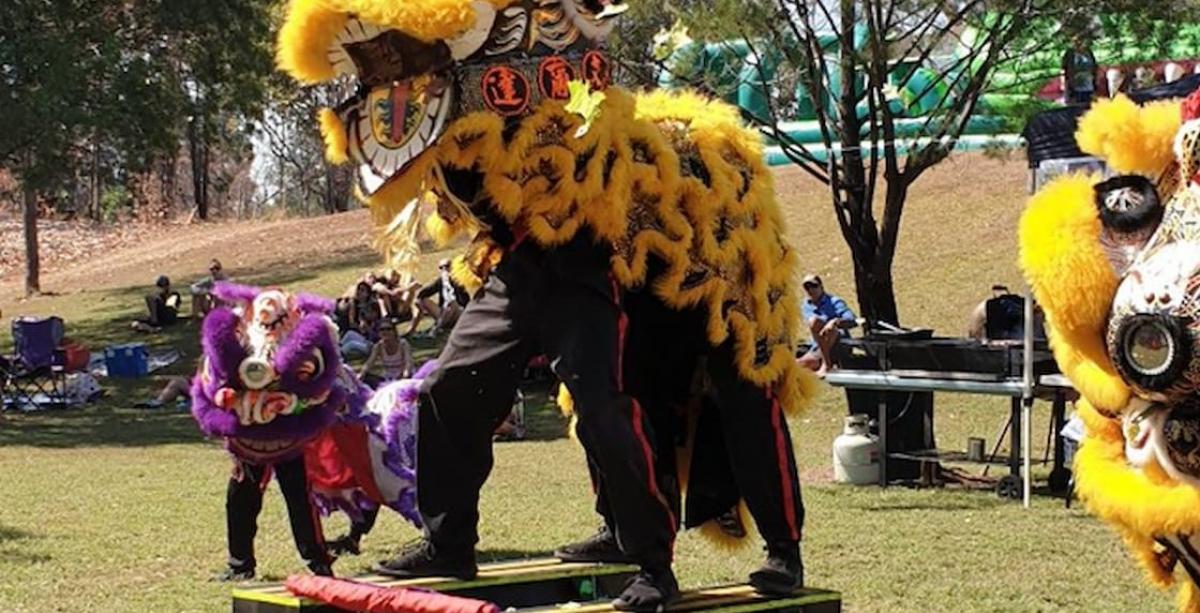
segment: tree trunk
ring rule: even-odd
[[[89,207],[91,219],[99,221],[101,218],[101,191],[99,165],[99,161],[100,155],[98,145],[93,142],[92,147],[92,156],[90,174]]]
[[[899,326],[898,310],[895,298],[893,277],[890,265],[880,262],[880,256],[871,256],[864,263],[856,256],[854,260],[856,292],[862,317],[872,321],[880,321]]]
[[[24,232],[26,255],[26,266],[25,293],[27,297],[40,293],[40,263],[37,230],[38,208],[38,200],[37,193],[31,186],[24,186]]]
[[[348,204],[353,182],[352,170],[348,165],[338,166],[325,164],[326,175],[324,195],[324,210],[328,214],[348,211]]]
[[[192,169],[193,189],[193,197],[198,218],[202,220],[207,220],[209,214],[207,145],[204,134],[203,120],[199,113],[193,113],[193,119],[189,124],[189,140]]]

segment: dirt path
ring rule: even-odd
[[[359,210],[330,216],[268,222],[256,221],[183,224],[163,226],[153,233],[142,232],[122,234],[108,243],[98,240],[73,261],[58,262],[51,258],[42,274],[43,291],[68,294],[84,287],[103,288],[149,285],[160,272],[189,278],[203,276],[209,259],[217,257],[229,271],[297,261],[319,261],[324,258],[370,252],[370,221],[367,211]],[[14,300],[23,293],[22,269],[0,271],[0,301]]]

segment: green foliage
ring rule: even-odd
[[[133,202],[131,192],[124,186],[119,184],[107,188],[102,195],[100,201],[102,219],[108,221],[118,219],[123,211],[131,208]]]
[[[70,178],[80,165],[80,147],[100,144],[118,153],[114,165],[128,173],[143,171],[155,158],[175,153],[190,116],[233,118],[234,125],[262,110],[265,77],[271,70],[269,3],[264,0],[141,0],[125,3],[96,0],[7,0],[0,4],[0,104],[4,109],[5,130],[0,131],[0,165],[13,171],[19,180],[41,191]],[[244,137],[240,128],[230,129],[220,121],[204,121],[204,138]]]

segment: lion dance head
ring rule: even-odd
[[[1079,412],[1086,425],[1086,437],[1076,457],[1077,491],[1092,512],[1114,525],[1156,584],[1166,587],[1181,578],[1180,610],[1200,611],[1200,411],[1200,91],[1181,103],[1177,100],[1138,106],[1125,97],[1099,102],[1081,119],[1077,139],[1083,150],[1105,160],[1113,177],[1068,176],[1050,183],[1033,198],[1021,222],[1021,261],[1039,301],[1044,305],[1056,358],[1083,397]]]
[[[303,454],[303,445],[331,423],[348,399],[348,387],[338,380],[343,377],[335,327],[328,316],[333,305],[316,297],[292,294],[278,289],[263,289],[219,283],[213,292],[225,305],[210,312],[204,321],[202,333],[203,356],[192,386],[192,413],[206,435],[224,438],[230,451],[236,456],[258,463],[269,463]]]
[[[617,0],[415,0],[400,2],[361,0],[292,0],[280,36],[278,56],[280,67],[300,81],[314,84],[347,77],[356,84],[352,94],[335,108],[322,110],[319,118],[330,161],[358,163],[358,188],[369,203],[412,202],[435,170],[438,155],[431,153],[453,123],[476,112],[514,119],[532,114],[543,101],[569,99],[571,81],[585,82],[594,90],[604,89],[611,80],[611,63],[599,48],[625,5]]]

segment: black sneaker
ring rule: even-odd
[[[584,540],[563,546],[553,552],[554,557],[566,562],[593,563],[606,563],[621,564],[634,562],[620,548],[614,535],[605,524],[594,535]]]
[[[473,548],[458,552],[446,550],[439,551],[428,539],[420,539],[403,550],[398,557],[375,564],[373,569],[376,573],[396,577],[451,577],[467,580],[474,579],[478,571]]]
[[[255,578],[255,571],[253,568],[247,569],[236,569],[228,566],[224,571],[216,575],[213,580],[219,582],[241,582],[250,581]]]
[[[361,554],[360,541],[347,534],[327,543],[327,548],[330,554],[337,555],[356,555]]]
[[[750,574],[749,581],[754,590],[761,595],[769,597],[775,597],[788,595],[803,587],[804,583],[804,571],[798,543],[788,543],[768,547],[768,556],[763,566]]]
[[[747,531],[742,522],[741,515],[737,507],[735,507],[715,519],[716,524],[723,533],[733,538],[741,539],[747,536]]]
[[[315,564],[309,566],[309,570],[314,576],[332,577],[334,576],[331,564]]]
[[[643,570],[628,581],[620,595],[611,602],[615,610],[639,613],[660,613],[679,599],[680,594],[677,582],[671,570],[667,570],[655,573]]]

